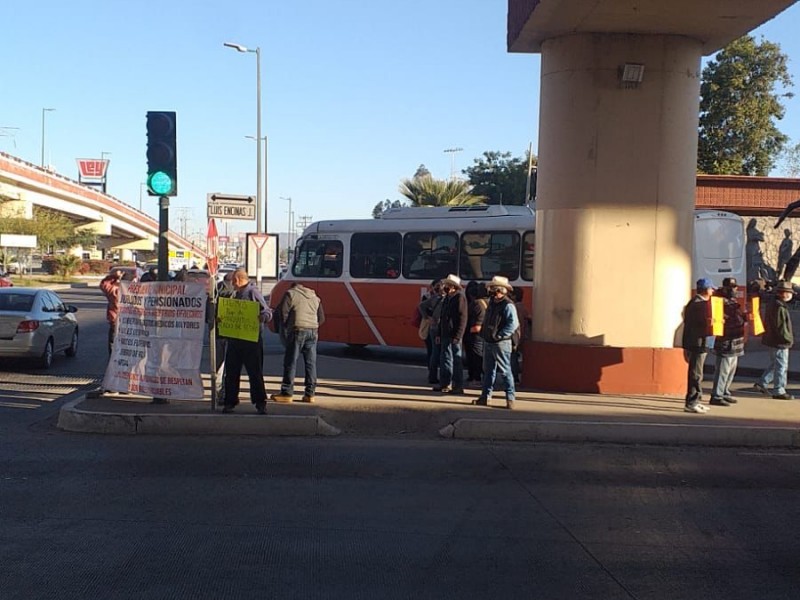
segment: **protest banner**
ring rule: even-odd
[[[122,281],[120,287],[119,313],[115,340],[103,383],[103,388],[110,391],[128,392],[162,398],[189,399],[202,399],[204,394],[200,370],[205,324],[207,293],[204,284],[193,282],[151,282],[145,283]]]
[[[260,306],[258,302],[223,297],[218,299],[218,313],[217,322],[218,334],[223,337],[239,339],[254,342],[259,340],[260,325],[259,316]]]

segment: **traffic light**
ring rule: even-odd
[[[176,113],[172,111],[148,111],[147,116],[147,158],[148,162],[147,181],[148,194],[152,196],[177,196],[177,162],[176,139]]]

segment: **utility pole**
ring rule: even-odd
[[[192,209],[189,207],[177,207],[179,214],[178,219],[180,226],[181,237],[187,240],[187,223],[189,219],[189,215]]]
[[[307,226],[312,222],[313,217],[309,215],[299,216],[297,221],[296,226],[300,231],[300,232],[304,231]]]

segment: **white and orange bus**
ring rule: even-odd
[[[486,282],[496,275],[506,276],[514,287],[524,288],[525,302],[530,302],[533,283],[535,212],[529,206],[472,206],[390,209],[379,219],[321,221],[312,223],[297,242],[292,263],[284,277],[277,282],[270,295],[270,304],[274,309],[291,283],[299,281],[314,289],[322,300],[327,321],[320,331],[320,339],[357,346],[376,345],[423,347],[417,331],[410,323],[415,309],[432,281],[456,273],[465,283],[471,280]],[[696,211],[693,266],[694,278],[709,277],[719,286],[723,277],[733,276],[744,286],[744,231],[742,217],[723,211]]]
[[[479,206],[472,206],[390,209],[378,219],[321,221],[310,224],[297,243],[292,263],[287,273],[274,287],[270,296],[270,304],[274,309],[291,283],[299,281],[314,289],[322,300],[327,320],[320,330],[320,340],[346,343],[354,346],[377,345],[423,347],[415,328],[410,325],[413,313],[432,281],[456,273],[466,285],[469,280],[487,281],[496,275],[506,276],[513,285],[527,288],[526,299],[530,298],[533,283],[534,211],[528,206]]]

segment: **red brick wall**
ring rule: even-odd
[[[697,175],[696,206],[700,208],[709,208],[727,210],[743,215],[779,215],[787,204],[800,198],[800,179],[739,176]]]

